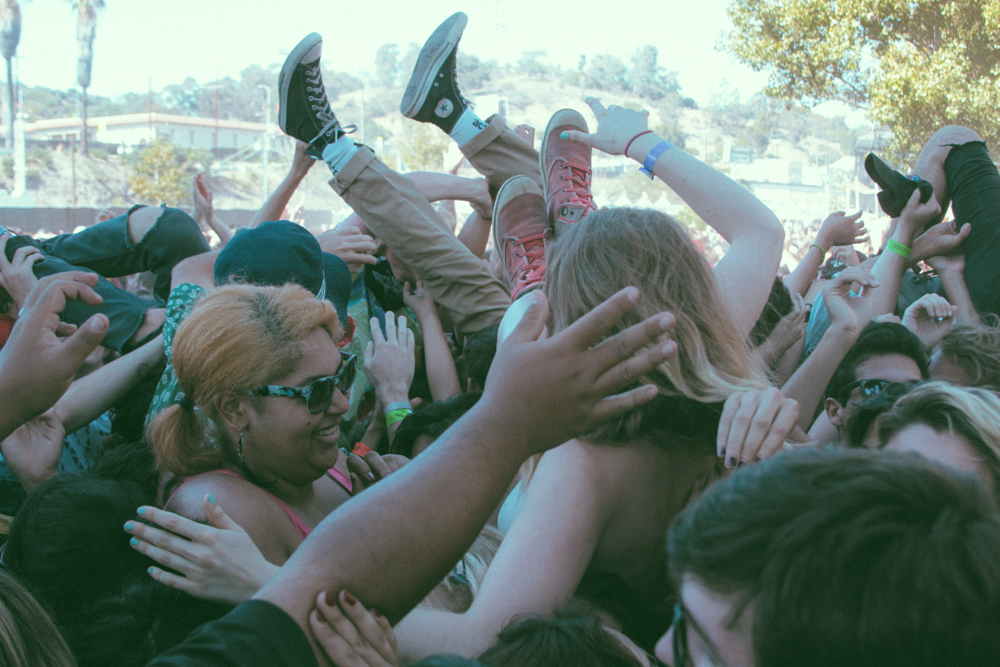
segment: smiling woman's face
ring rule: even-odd
[[[752,605],[745,608],[736,623],[731,623],[731,615],[738,602],[737,596],[722,595],[710,590],[693,575],[685,574],[682,580],[679,593],[684,610],[684,621],[689,657],[689,662],[684,667],[754,667],[752,636],[753,611]],[[673,652],[674,629],[673,625],[656,645],[656,656],[668,665],[680,667]]]
[[[319,478],[338,461],[339,422],[349,408],[348,399],[337,389],[326,412],[310,415],[304,398],[290,397],[271,397],[260,399],[261,411],[250,411],[250,424],[244,431],[244,456],[246,464],[255,475],[264,480],[276,478],[295,484],[307,484]],[[291,373],[267,384],[292,387],[305,387],[318,378],[335,375],[341,363],[341,353],[325,329],[316,329],[301,340],[303,355],[296,367]]]

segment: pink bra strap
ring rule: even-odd
[[[273,494],[265,490],[283,510],[289,518],[303,540],[310,534],[311,530],[287,505]],[[186,480],[175,489],[164,505],[164,508],[169,505],[173,498],[184,485],[196,477],[197,475]],[[243,476],[231,471],[224,469],[219,469],[200,474],[219,473],[245,479]]]
[[[350,494],[352,491],[352,482],[350,477],[335,467],[332,467],[326,472]]]

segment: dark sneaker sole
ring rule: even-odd
[[[509,201],[524,194],[537,194],[541,196],[542,192],[535,181],[528,176],[520,175],[508,179],[498,191],[495,199],[491,229],[494,247],[499,256],[501,263],[505,268],[502,281],[511,290],[513,286],[506,269],[506,258],[502,237],[498,234],[499,227],[497,223],[500,213]]]
[[[561,126],[572,126],[585,133],[589,133],[588,125],[583,115],[572,109],[563,109],[556,112],[550,120],[542,137],[542,142],[539,151],[539,163],[542,176],[543,195],[548,205],[548,191],[547,150],[548,138],[555,129]]]
[[[400,106],[400,111],[405,117],[412,118],[418,113],[426,100],[434,81],[434,75],[458,44],[461,38],[468,21],[467,15],[463,12],[457,12],[440,24],[424,44],[406,88]]]
[[[286,106],[284,102],[287,98],[289,85],[296,66],[304,61],[305,56],[318,47],[318,51],[310,62],[321,57],[322,37],[317,33],[310,33],[298,43],[286,59],[279,74],[279,115],[278,124],[282,131],[286,132]]]

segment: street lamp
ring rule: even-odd
[[[264,146],[262,163],[263,167],[262,179],[263,201],[267,200],[269,194],[268,177],[268,167],[270,148],[271,101],[271,91],[269,86],[261,84],[256,87],[256,89],[262,89],[265,94],[265,125],[263,146]]]

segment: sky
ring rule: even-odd
[[[767,75],[750,70],[716,48],[731,25],[725,10],[729,0],[661,0],[654,2],[631,0],[484,0],[474,5],[438,0],[376,0],[372,2],[335,2],[328,0],[106,0],[106,8],[99,12],[90,94],[110,96],[160,89],[190,76],[202,83],[237,74],[247,65],[279,63],[301,38],[314,30],[324,36],[324,59],[332,68],[356,74],[373,69],[375,51],[384,43],[398,43],[403,54],[410,42],[422,43],[436,26],[456,10],[470,15],[460,48],[481,58],[515,63],[524,51],[543,50],[549,54],[543,60],[575,69],[581,55],[612,54],[626,60],[637,47],[649,43],[659,49],[659,62],[665,69],[678,71],[682,92],[704,106],[712,101],[713,91],[724,81],[738,89],[743,100],[764,87]],[[17,64],[21,84],[62,89],[76,86],[75,14],[68,0],[21,0],[22,25]]]

